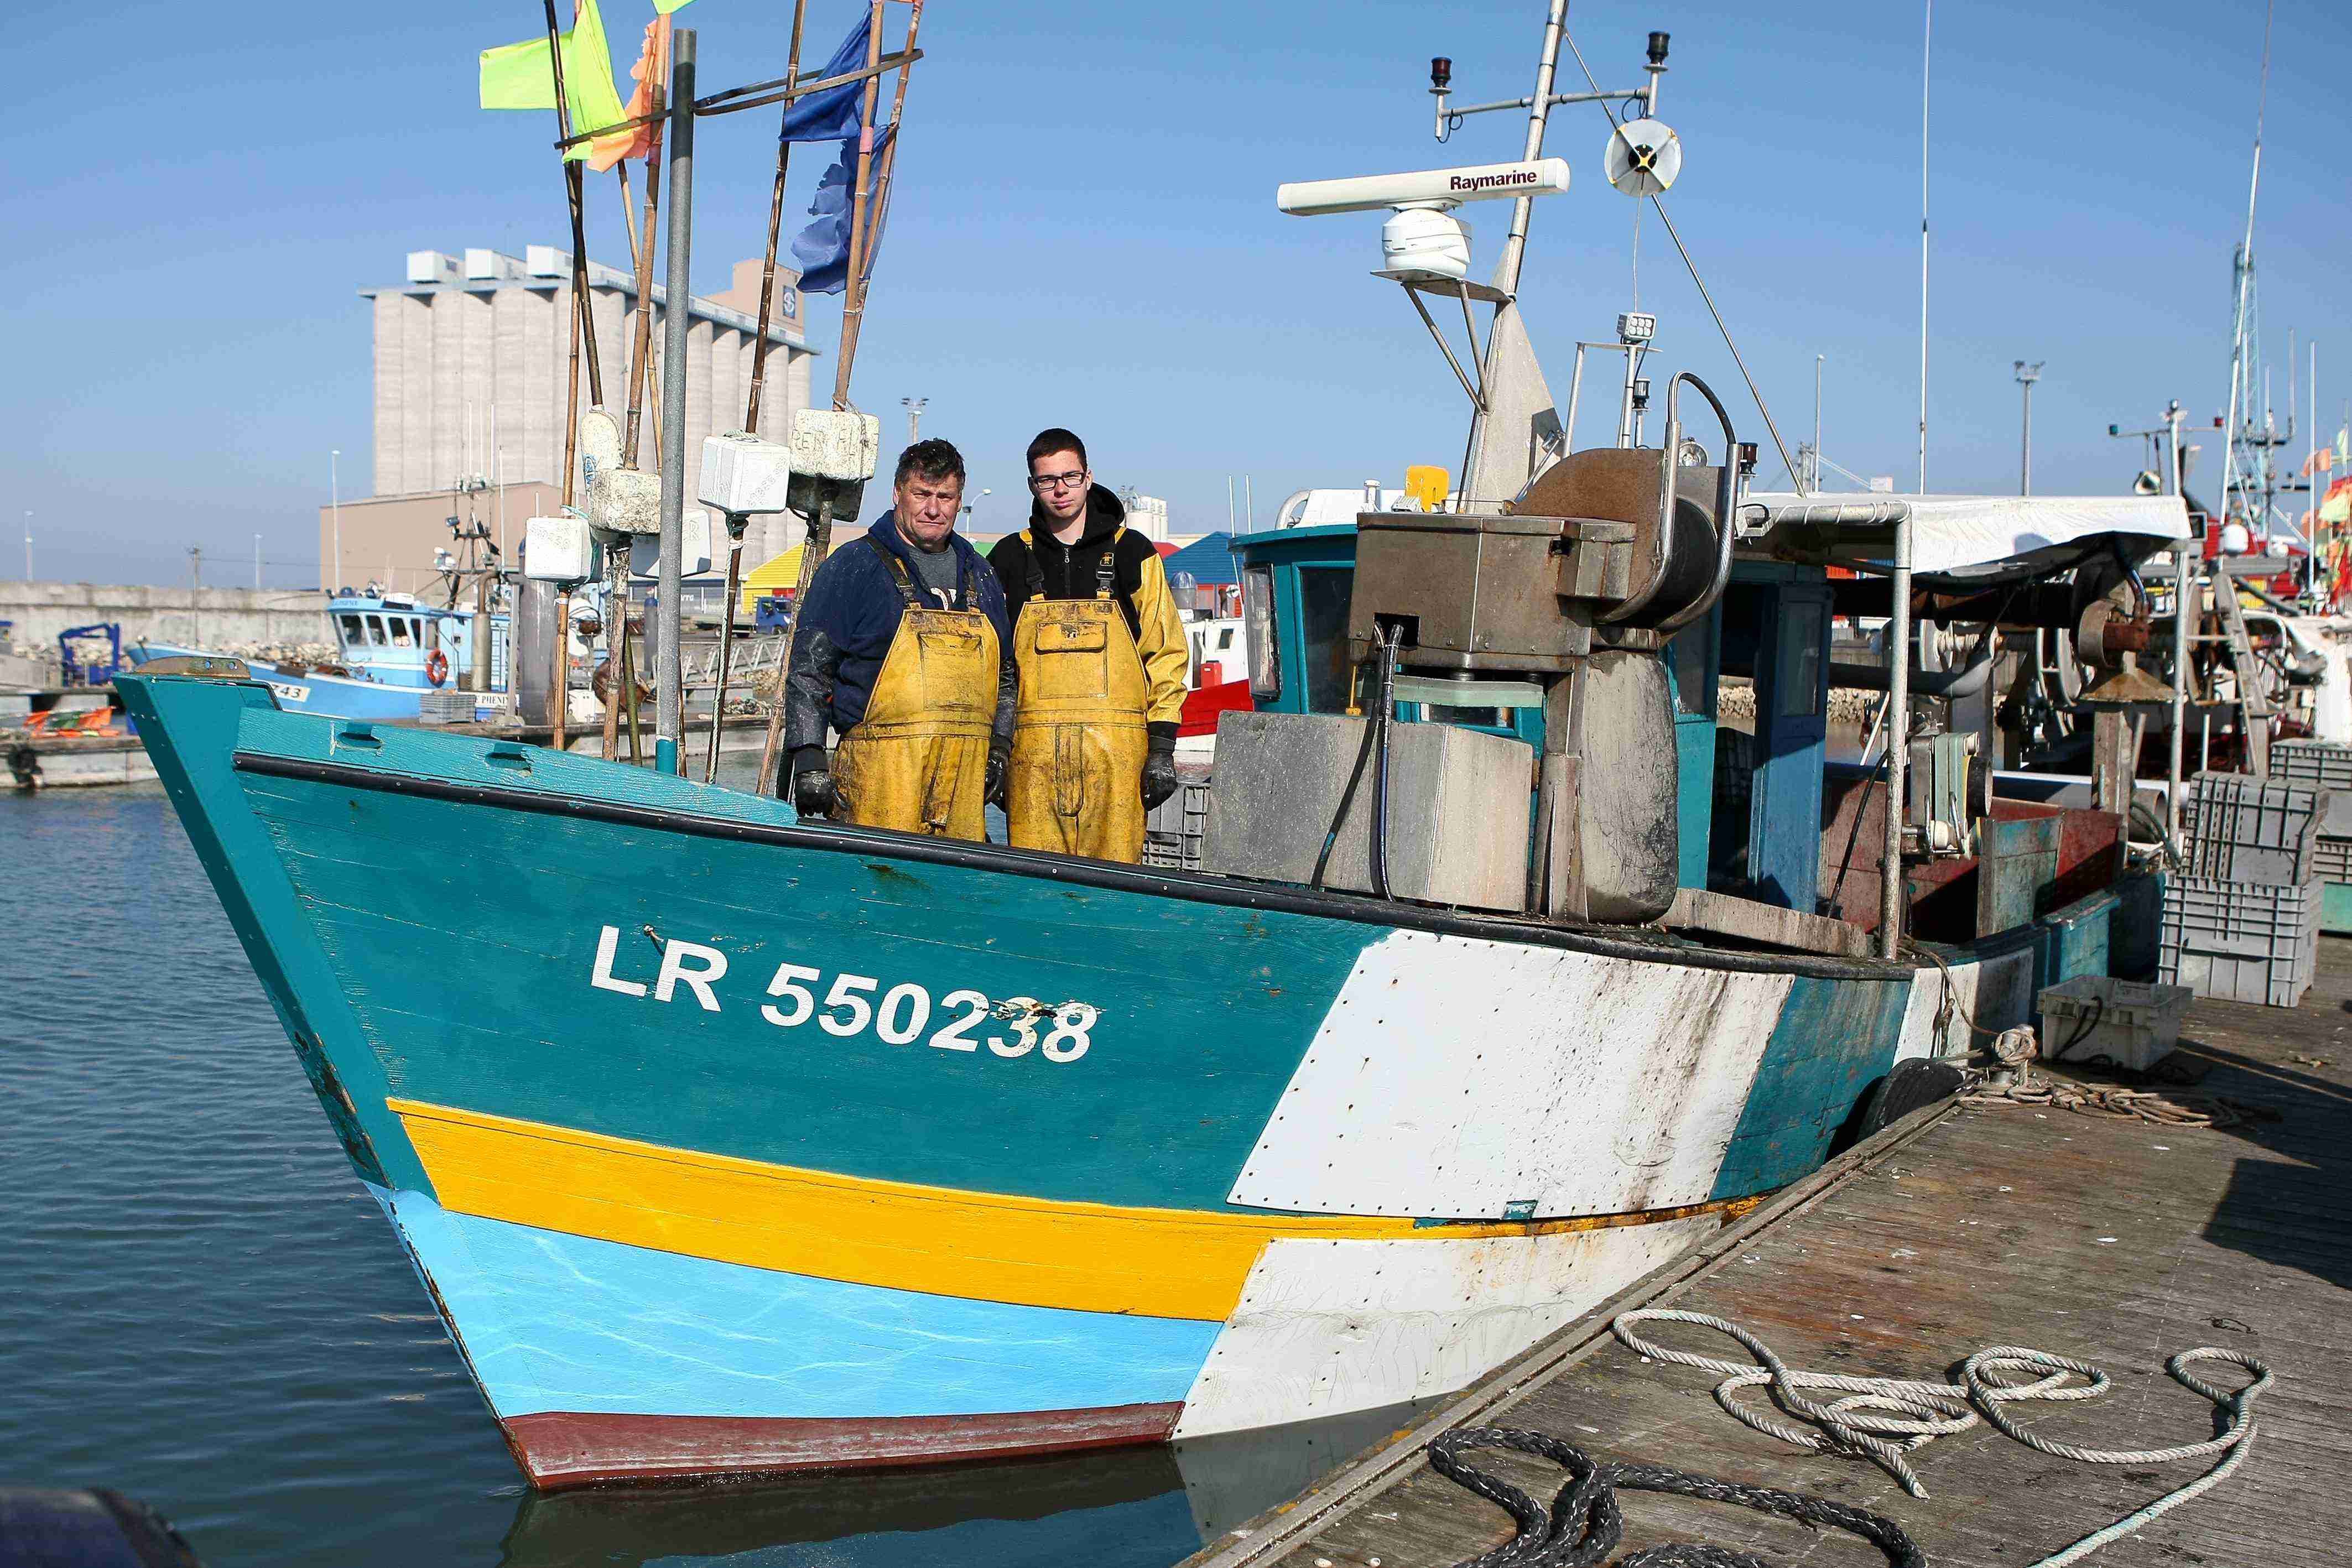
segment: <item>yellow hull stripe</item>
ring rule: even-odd
[[[1416,1227],[1412,1219],[1209,1212],[1057,1201],[856,1177],[682,1149],[396,1098],[386,1103],[399,1115],[444,1207],[455,1212],[723,1262],[905,1291],[1047,1307],[1207,1321],[1228,1318],[1257,1255],[1271,1239],[1444,1241],[1612,1228],[1741,1209],[1747,1203],[1694,1205],[1633,1214],[1538,1221]]]

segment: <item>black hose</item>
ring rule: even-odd
[[[1320,891],[1341,828],[1350,810],[1374,747],[1377,732],[1375,727],[1368,725],[1352,770],[1344,789],[1336,812],[1329,824],[1308,883],[1310,890]]]
[[[1370,882],[1373,894],[1381,899],[1391,899],[1387,862],[1389,792],[1388,777],[1394,702],[1394,683],[1402,628],[1391,624],[1384,635],[1379,711],[1376,719],[1374,819],[1370,860]]]

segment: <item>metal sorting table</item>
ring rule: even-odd
[[[2200,999],[2189,1012],[2177,1061],[2206,1075],[2193,1089],[2276,1115],[2221,1129],[2161,1126],[2042,1107],[1932,1108],[1897,1124],[1444,1406],[1301,1494],[1189,1558],[1182,1568],[1444,1568],[1510,1540],[1509,1517],[1428,1469],[1423,1446],[1449,1425],[1507,1425],[1551,1432],[1600,1459],[1636,1461],[1824,1497],[1895,1518],[1939,1568],[2011,1568],[2038,1560],[2203,1473],[2211,1459],[2146,1467],[2087,1466],[2038,1454],[1985,1427],[1937,1439],[1912,1456],[1932,1497],[1915,1500],[1870,1461],[1806,1453],[1741,1427],[1713,1403],[1713,1373],[1645,1363],[1606,1332],[1611,1316],[1639,1304],[1692,1309],[1740,1322],[1799,1369],[1941,1379],[1976,1348],[2019,1343],[2096,1363],[2116,1379],[2108,1395],[2080,1405],[2011,1407],[2041,1433],[2101,1448],[2184,1445],[2213,1435],[2213,1407],[2165,1375],[2165,1358],[2197,1344],[2238,1347],[2270,1362],[2278,1381],[2252,1407],[2259,1429],[2243,1467],[2224,1483],[2090,1557],[2091,1564],[2341,1563],[2352,1537],[2352,1497],[2341,1481],[2352,1456],[2352,941],[2323,939],[2316,984],[2294,1011]],[[1867,1542],[1739,1509],[1628,1490],[1622,1555],[1666,1541],[1701,1541],[1810,1568],[1885,1563]],[[1566,1476],[1537,1459],[1486,1448],[1473,1459],[1548,1503]],[[1657,1343],[1736,1362],[1745,1355],[1730,1340],[1688,1325],[1650,1322],[1641,1332]]]

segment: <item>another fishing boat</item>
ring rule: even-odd
[[[425,693],[460,690],[460,678],[474,669],[478,612],[469,609],[434,606],[402,594],[347,593],[329,596],[325,609],[326,626],[336,641],[336,657],[318,664],[254,658],[242,661],[255,675],[268,682],[287,711],[361,719],[415,722],[421,716]],[[508,683],[508,616],[502,612],[491,614],[488,685],[478,695],[474,716],[488,717],[496,709],[493,695],[506,691]],[[220,657],[205,650],[149,641],[132,648],[133,659],[142,664],[152,660]]]
[[[1825,519],[1738,510],[1749,462],[1711,392],[1685,375],[1670,383],[1664,441],[1644,447],[1629,402],[1620,445],[1568,451],[1518,310],[1516,239],[1498,286],[1466,284],[1459,263],[1383,270],[1407,287],[1493,308],[1475,382],[1472,463],[1450,505],[1254,538],[1243,545],[1255,711],[1223,716],[1203,871],[1139,867],[801,821],[783,802],[566,752],[293,711],[274,681],[220,660],[164,659],[120,683],[182,818],[358,1176],[392,1221],[523,1469],[540,1486],[980,1458],[1191,1438],[1377,1410],[1461,1388],[1958,1074],[1937,1062],[2029,1009],[2050,898],[2113,875],[2122,858],[2116,811],[1994,810],[1957,748],[1916,782],[1853,795],[1863,908],[1816,903],[1843,821],[1826,820],[1821,734],[1831,615]],[[1403,177],[1402,244],[1444,258],[1444,192],[1517,197],[1565,186],[1565,165],[1537,157]],[[1753,671],[1764,729],[1720,762],[1712,694],[1725,666]],[[1712,463],[1685,449],[1683,388],[1716,405],[1723,444]],[[1953,942],[1930,951],[1900,945],[1922,886]],[[1564,7],[1556,0],[1530,119],[1538,154]]]

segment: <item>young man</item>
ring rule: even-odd
[[[1141,858],[1146,810],[1172,795],[1178,784],[1173,753],[1186,688],[1187,652],[1182,624],[1153,543],[1124,527],[1124,507],[1111,490],[1093,483],[1084,444],[1074,433],[1059,427],[1042,432],[1026,453],[1034,506],[1027,528],[1001,540],[988,557],[1015,622],[1013,642],[1019,668],[1019,704],[1004,803],[1012,844],[1133,863]]]
[[[1000,791],[1012,747],[1016,675],[1003,593],[978,551],[954,533],[965,479],[964,463],[951,444],[933,438],[903,452],[894,476],[893,507],[860,538],[835,550],[819,569],[796,618],[786,686],[783,741],[790,753],[791,796],[802,815],[836,818],[859,825],[977,841],[984,837],[984,801]],[[828,727],[842,737],[830,767],[824,748]]]

